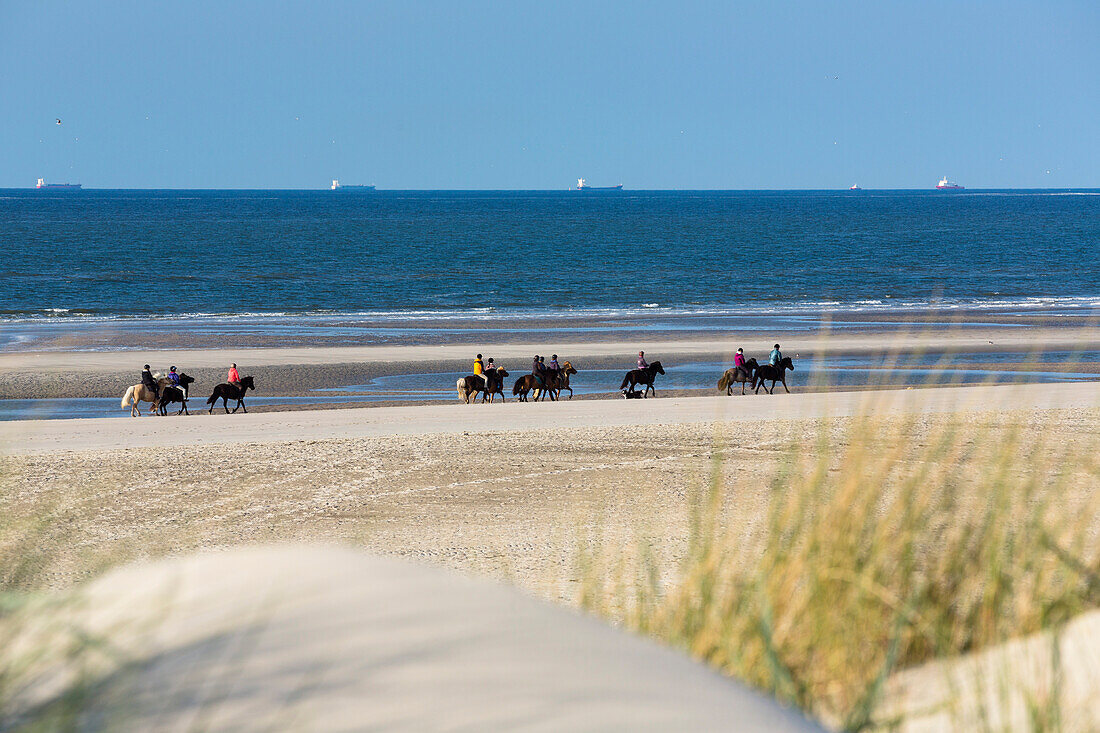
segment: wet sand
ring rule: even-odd
[[[558,353],[562,360],[572,360],[578,369],[631,368],[638,349],[669,367],[685,361],[712,361],[730,363],[738,345],[759,359],[767,356],[776,337],[730,335],[723,339],[640,340],[627,342],[459,343],[432,345],[186,349],[155,351],[133,350],[96,352],[0,352],[0,398],[120,397],[127,387],[137,382],[143,363],[165,372],[171,364],[195,378],[200,392],[223,380],[229,363],[236,361],[242,374],[256,375],[260,395],[308,396],[312,390],[364,383],[376,377],[411,373],[460,372],[470,369],[474,353],[483,353],[517,376],[527,372],[532,355]],[[1053,351],[1080,351],[1100,349],[1100,329],[1034,327],[1018,329],[971,329],[912,332],[783,335],[784,352],[796,359],[827,355],[1019,352],[1038,355]]]

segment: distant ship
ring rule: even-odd
[[[857,191],[862,190],[860,186],[857,185],[859,184],[852,184],[854,185],[850,186],[848,190],[853,191]]]
[[[964,187],[952,181],[949,181],[946,176],[940,180],[936,186],[936,189],[941,190],[964,190]]]
[[[375,190],[375,185],[355,185],[341,184],[337,179],[333,179],[330,190],[335,191],[360,192],[370,192]]]
[[[37,181],[36,189],[47,190],[74,191],[82,188],[81,184],[77,184],[63,183],[59,184],[55,183],[48,183],[42,178],[38,178]]]
[[[623,190],[623,184],[619,184],[614,186],[607,186],[599,187],[591,186],[586,183],[586,179],[582,178],[579,178],[575,190],[582,191],[593,191],[616,190]]]

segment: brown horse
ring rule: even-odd
[[[570,399],[573,395],[573,391],[570,386],[569,381],[570,374],[577,374],[577,370],[572,365],[570,361],[565,361],[555,376],[548,378],[548,389],[552,390],[554,398],[558,399],[562,390],[568,390]],[[541,391],[536,388],[536,400]]]
[[[456,383],[458,398],[468,404],[475,400],[477,393],[485,391],[486,385],[486,380],[484,376],[480,375],[468,375],[468,376],[458,379]]]
[[[483,392],[482,399],[483,404],[487,399],[490,404],[495,403],[495,395],[500,394],[502,401],[506,401],[503,390],[505,377],[509,376],[507,371],[501,366],[496,368],[485,371],[486,382],[486,386]]]
[[[654,382],[656,374],[665,374],[660,361],[655,361],[643,369],[637,369],[627,372],[620,386],[620,390],[634,392],[637,385],[643,384],[647,387],[643,392],[643,399],[652,390],[654,396],[656,396]]]
[[[746,361],[744,365],[726,370],[718,382],[717,387],[718,391],[726,390],[727,396],[733,395],[732,388],[734,383],[740,382],[742,385],[742,395],[745,395],[745,384],[752,382],[755,387],[754,373],[758,367],[757,359],[753,358]]]
[[[229,399],[237,399],[237,404],[232,412],[234,413],[239,409],[243,409],[246,414],[247,410],[244,404],[244,397],[248,389],[255,389],[253,376],[249,375],[240,379],[240,387],[230,383],[223,383],[216,386],[212,394],[207,401],[209,406],[208,415],[211,411],[219,398],[223,401],[223,409],[229,414],[227,403]]]
[[[554,400],[554,393],[550,390],[546,390],[542,389],[543,385],[539,378],[532,374],[522,376],[516,380],[513,389],[513,395],[518,396],[520,402],[528,402],[528,395],[532,390],[536,391],[535,401],[540,401],[540,399],[546,395],[550,395],[551,399]]]

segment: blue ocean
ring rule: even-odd
[[[881,313],[910,308],[1052,307],[1089,310],[1100,303],[1100,191],[620,192],[386,192],[354,194],[325,191],[84,191],[72,193],[0,190],[0,248],[3,252],[0,319],[7,324],[168,317],[249,317],[279,319],[348,314],[369,318],[423,316],[435,319],[631,313],[771,314],[804,310],[863,309]]]

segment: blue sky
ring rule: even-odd
[[[1100,187],[1100,4],[1092,0],[969,2],[962,0],[907,2],[478,2],[77,2],[0,0],[0,186],[28,187],[38,176],[96,187],[171,188],[325,188],[332,177],[387,188],[564,189],[581,175],[595,185],[623,182],[628,188],[747,188],[928,187],[945,174],[970,187]]]

